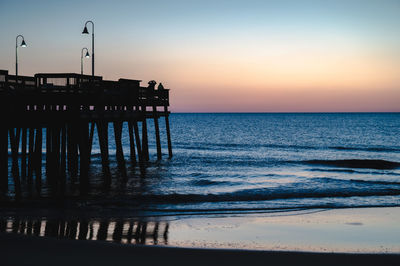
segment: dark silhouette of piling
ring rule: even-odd
[[[24,179],[26,178],[26,172],[27,166],[26,161],[27,151],[26,153],[27,145],[27,128],[23,126],[22,131],[21,149],[21,178]]]
[[[156,143],[157,153],[157,159],[160,160],[162,159],[161,143],[160,139],[160,135],[158,119],[157,106],[157,102],[155,101],[153,101],[152,107],[153,115],[155,130]],[[156,82],[154,81],[150,81],[149,84],[148,89],[148,93],[153,94],[155,94],[155,88]],[[159,98],[159,94],[158,97],[156,98]]]
[[[108,139],[108,123],[104,122],[97,122],[98,136],[101,155],[102,167],[103,172],[105,177],[105,181],[106,185],[110,183],[111,181],[111,177],[109,165],[109,160]]]
[[[147,128],[146,115],[147,111],[146,110],[146,106],[142,106],[143,119],[142,122],[142,157],[143,161],[149,161],[149,154],[148,139]]]
[[[170,130],[169,119],[169,113],[168,109],[169,103],[169,97],[168,90],[166,90],[162,84],[161,82],[158,87],[159,100],[163,103],[164,111],[165,122],[167,137],[168,150],[169,158],[172,158],[173,155],[172,150],[172,146]]]
[[[61,129],[61,148],[60,153],[61,151],[60,160],[60,167],[59,171],[60,183],[60,193],[62,196],[65,190],[66,182],[66,173],[67,169],[66,156],[67,156],[66,151],[67,147],[66,143],[67,137],[66,125],[63,125]]]
[[[68,170],[73,178],[77,176],[78,168],[78,151],[77,147],[78,147],[76,127],[75,125],[75,123],[71,123],[71,122],[67,124],[67,152]]]
[[[87,189],[89,184],[89,161],[90,163],[89,154],[89,132],[88,123],[86,122],[81,122],[79,125],[79,141],[78,146],[79,144],[80,160],[80,172],[79,170],[80,176],[79,175],[80,181],[80,185],[83,192],[86,192]]]
[[[128,128],[130,144],[130,158],[133,165],[134,166],[136,166],[136,158],[135,147],[134,132],[133,125],[131,121],[129,121],[128,124]]]
[[[46,132],[46,154],[45,152],[46,160],[46,173],[47,181],[49,182],[51,178],[50,174],[51,174],[50,167],[51,169],[51,155],[52,145],[51,147],[52,141],[51,143],[52,135],[51,128],[48,126],[47,125]]]
[[[35,157],[34,150],[35,132],[34,128],[29,128],[28,135],[29,133],[28,150],[28,176],[27,174],[28,183],[29,187],[31,187],[33,183],[33,169],[34,155]]]
[[[36,181],[35,179],[36,191],[39,192],[40,192],[40,190],[42,182],[42,138],[42,130],[41,128],[37,128],[36,134],[35,147],[35,152],[34,150],[35,157],[34,161],[35,161],[35,169]]]
[[[91,155],[92,148],[93,144],[94,132],[95,126],[95,122],[91,122],[90,125],[89,143],[89,155]]]
[[[122,141],[122,122],[118,121],[113,123],[114,125],[114,133],[116,148],[116,153],[118,166],[120,171],[122,175],[126,175],[126,168],[124,156],[123,152]]]
[[[138,155],[143,153],[142,152],[142,151],[140,138],[138,126],[137,121],[135,121],[133,122],[134,132],[136,143],[137,151]]]
[[[173,155],[172,150],[172,146],[170,130],[169,121],[169,116],[167,106],[164,107],[165,117],[166,130],[167,136],[168,150],[169,154],[169,158],[172,158]]]
[[[7,128],[0,127],[0,132],[0,191],[7,191],[8,189],[8,132]]]
[[[12,160],[12,171],[14,183],[15,190],[15,194],[16,198],[20,198],[21,194],[21,184],[19,170],[18,154],[19,144],[20,132],[20,128],[17,128],[15,132],[14,129],[10,129],[9,132],[11,148]]]

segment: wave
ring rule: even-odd
[[[331,178],[323,177],[325,178],[313,178],[313,180],[317,180],[325,183],[328,182],[343,182],[363,184],[367,184],[372,185],[370,184],[381,185],[395,185],[400,186],[400,182],[391,181],[375,180],[365,180],[355,179],[345,180],[341,179]]]
[[[302,184],[298,183],[291,186],[268,188],[248,189],[216,194],[183,194],[179,193],[165,194],[138,195],[130,197],[126,202],[131,202],[155,204],[181,204],[204,203],[231,202],[251,202],[275,200],[322,198],[335,198],[358,197],[383,196],[400,196],[400,183],[393,182],[389,182],[350,180],[335,180],[326,180],[328,184],[324,186],[317,184]],[[304,186],[301,188],[297,187]]]
[[[344,160],[311,160],[303,161],[304,163],[314,165],[324,165],[337,167],[352,168],[363,168],[383,170],[391,170],[395,169],[400,168],[400,163],[391,161],[383,160],[361,159],[346,159]]]
[[[381,152],[400,152],[400,149],[398,148],[379,147],[349,147],[337,146],[333,146],[328,148],[338,150],[358,151],[364,151]]]
[[[206,186],[223,185],[227,185],[232,184],[232,182],[224,181],[215,181],[206,179],[203,179],[199,180],[195,180],[190,183],[197,186]]]
[[[321,149],[321,147],[302,145],[295,145],[273,144],[263,144],[261,143],[257,144],[235,143],[219,143],[197,142],[189,144],[188,144],[184,142],[176,142],[175,145],[180,148],[184,149],[195,150],[220,150],[225,148],[229,149],[234,148],[255,148],[262,147],[267,148],[290,149],[303,149],[307,150],[314,149]]]
[[[363,172],[350,169],[331,169],[315,168],[311,168],[313,169],[308,169],[308,171],[323,172],[334,172],[351,173],[363,173]]]
[[[186,216],[217,215],[233,215],[237,216],[249,214],[266,214],[274,216],[290,216],[323,211],[333,209],[362,208],[375,208],[396,207],[400,207],[400,204],[396,203],[376,204],[354,204],[338,203],[334,205],[326,202],[324,203],[316,203],[303,206],[271,207],[216,207],[200,208],[196,206],[196,208],[164,208],[160,207],[143,209],[136,213],[137,217],[145,216],[143,217],[172,216],[178,216],[182,215]]]
[[[388,172],[376,171],[368,171],[368,172],[360,170],[361,171],[359,171],[352,169],[334,169],[336,168],[331,169],[327,168],[328,169],[320,168],[310,168],[312,169],[307,169],[308,171],[317,172],[330,172],[341,173],[360,174],[364,174],[381,175],[400,176],[400,173],[392,172],[393,171]]]
[[[220,143],[198,142],[190,143],[190,144],[183,142],[176,142],[175,145],[180,148],[184,149],[195,150],[214,150],[242,148],[256,148],[261,147],[266,148],[289,149],[312,150],[327,150],[332,149],[332,150],[355,151],[380,152],[400,152],[400,148],[382,147],[365,147],[343,146],[320,146],[304,145],[284,144],[260,143],[256,144],[244,143]]]

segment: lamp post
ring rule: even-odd
[[[25,47],[27,46],[24,40],[24,37],[21,35],[17,35],[16,40],[16,65],[15,63],[16,69],[16,79],[18,76],[18,51],[17,53],[18,49],[18,38],[21,37],[22,39],[22,41],[20,45],[21,47]],[[17,83],[17,80],[16,81]]]
[[[94,76],[94,23],[91,21],[87,21],[85,24],[84,28],[82,32],[82,34],[89,34],[87,27],[87,24],[90,23],[92,24],[92,76]]]
[[[83,75],[83,60],[84,54],[83,56],[84,50],[86,50],[86,54],[85,57],[88,58],[90,57],[89,53],[87,48],[85,47],[86,48],[82,48],[81,53],[81,75]]]

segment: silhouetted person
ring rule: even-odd
[[[163,87],[162,83],[159,84],[157,89],[160,90],[165,90],[164,85]]]
[[[148,82],[148,88],[152,90],[155,90],[155,85],[158,83],[156,81],[152,80]]]

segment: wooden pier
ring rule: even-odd
[[[39,192],[42,181],[42,147],[45,147],[45,170],[47,182],[61,193],[64,191],[67,175],[78,180],[81,188],[86,189],[89,183],[89,167],[95,129],[97,129],[103,172],[107,182],[111,181],[109,161],[109,144],[108,131],[111,122],[114,130],[117,164],[121,173],[127,173],[122,142],[123,124],[127,123],[130,145],[130,161],[134,167],[138,166],[143,172],[149,159],[147,120],[153,118],[158,161],[162,158],[159,118],[164,116],[168,148],[168,155],[172,157],[171,135],[169,125],[169,91],[160,84],[156,89],[156,81],[150,81],[147,87],[140,87],[140,80],[120,79],[116,81],[106,81],[100,76],[92,76],[66,73],[54,74],[37,74],[33,77],[8,75],[8,71],[0,70],[0,106],[1,120],[0,143],[0,191],[8,191],[8,161],[9,146],[11,150],[12,164],[11,168],[16,198],[21,194],[21,179],[27,180],[28,186],[34,186]]]

